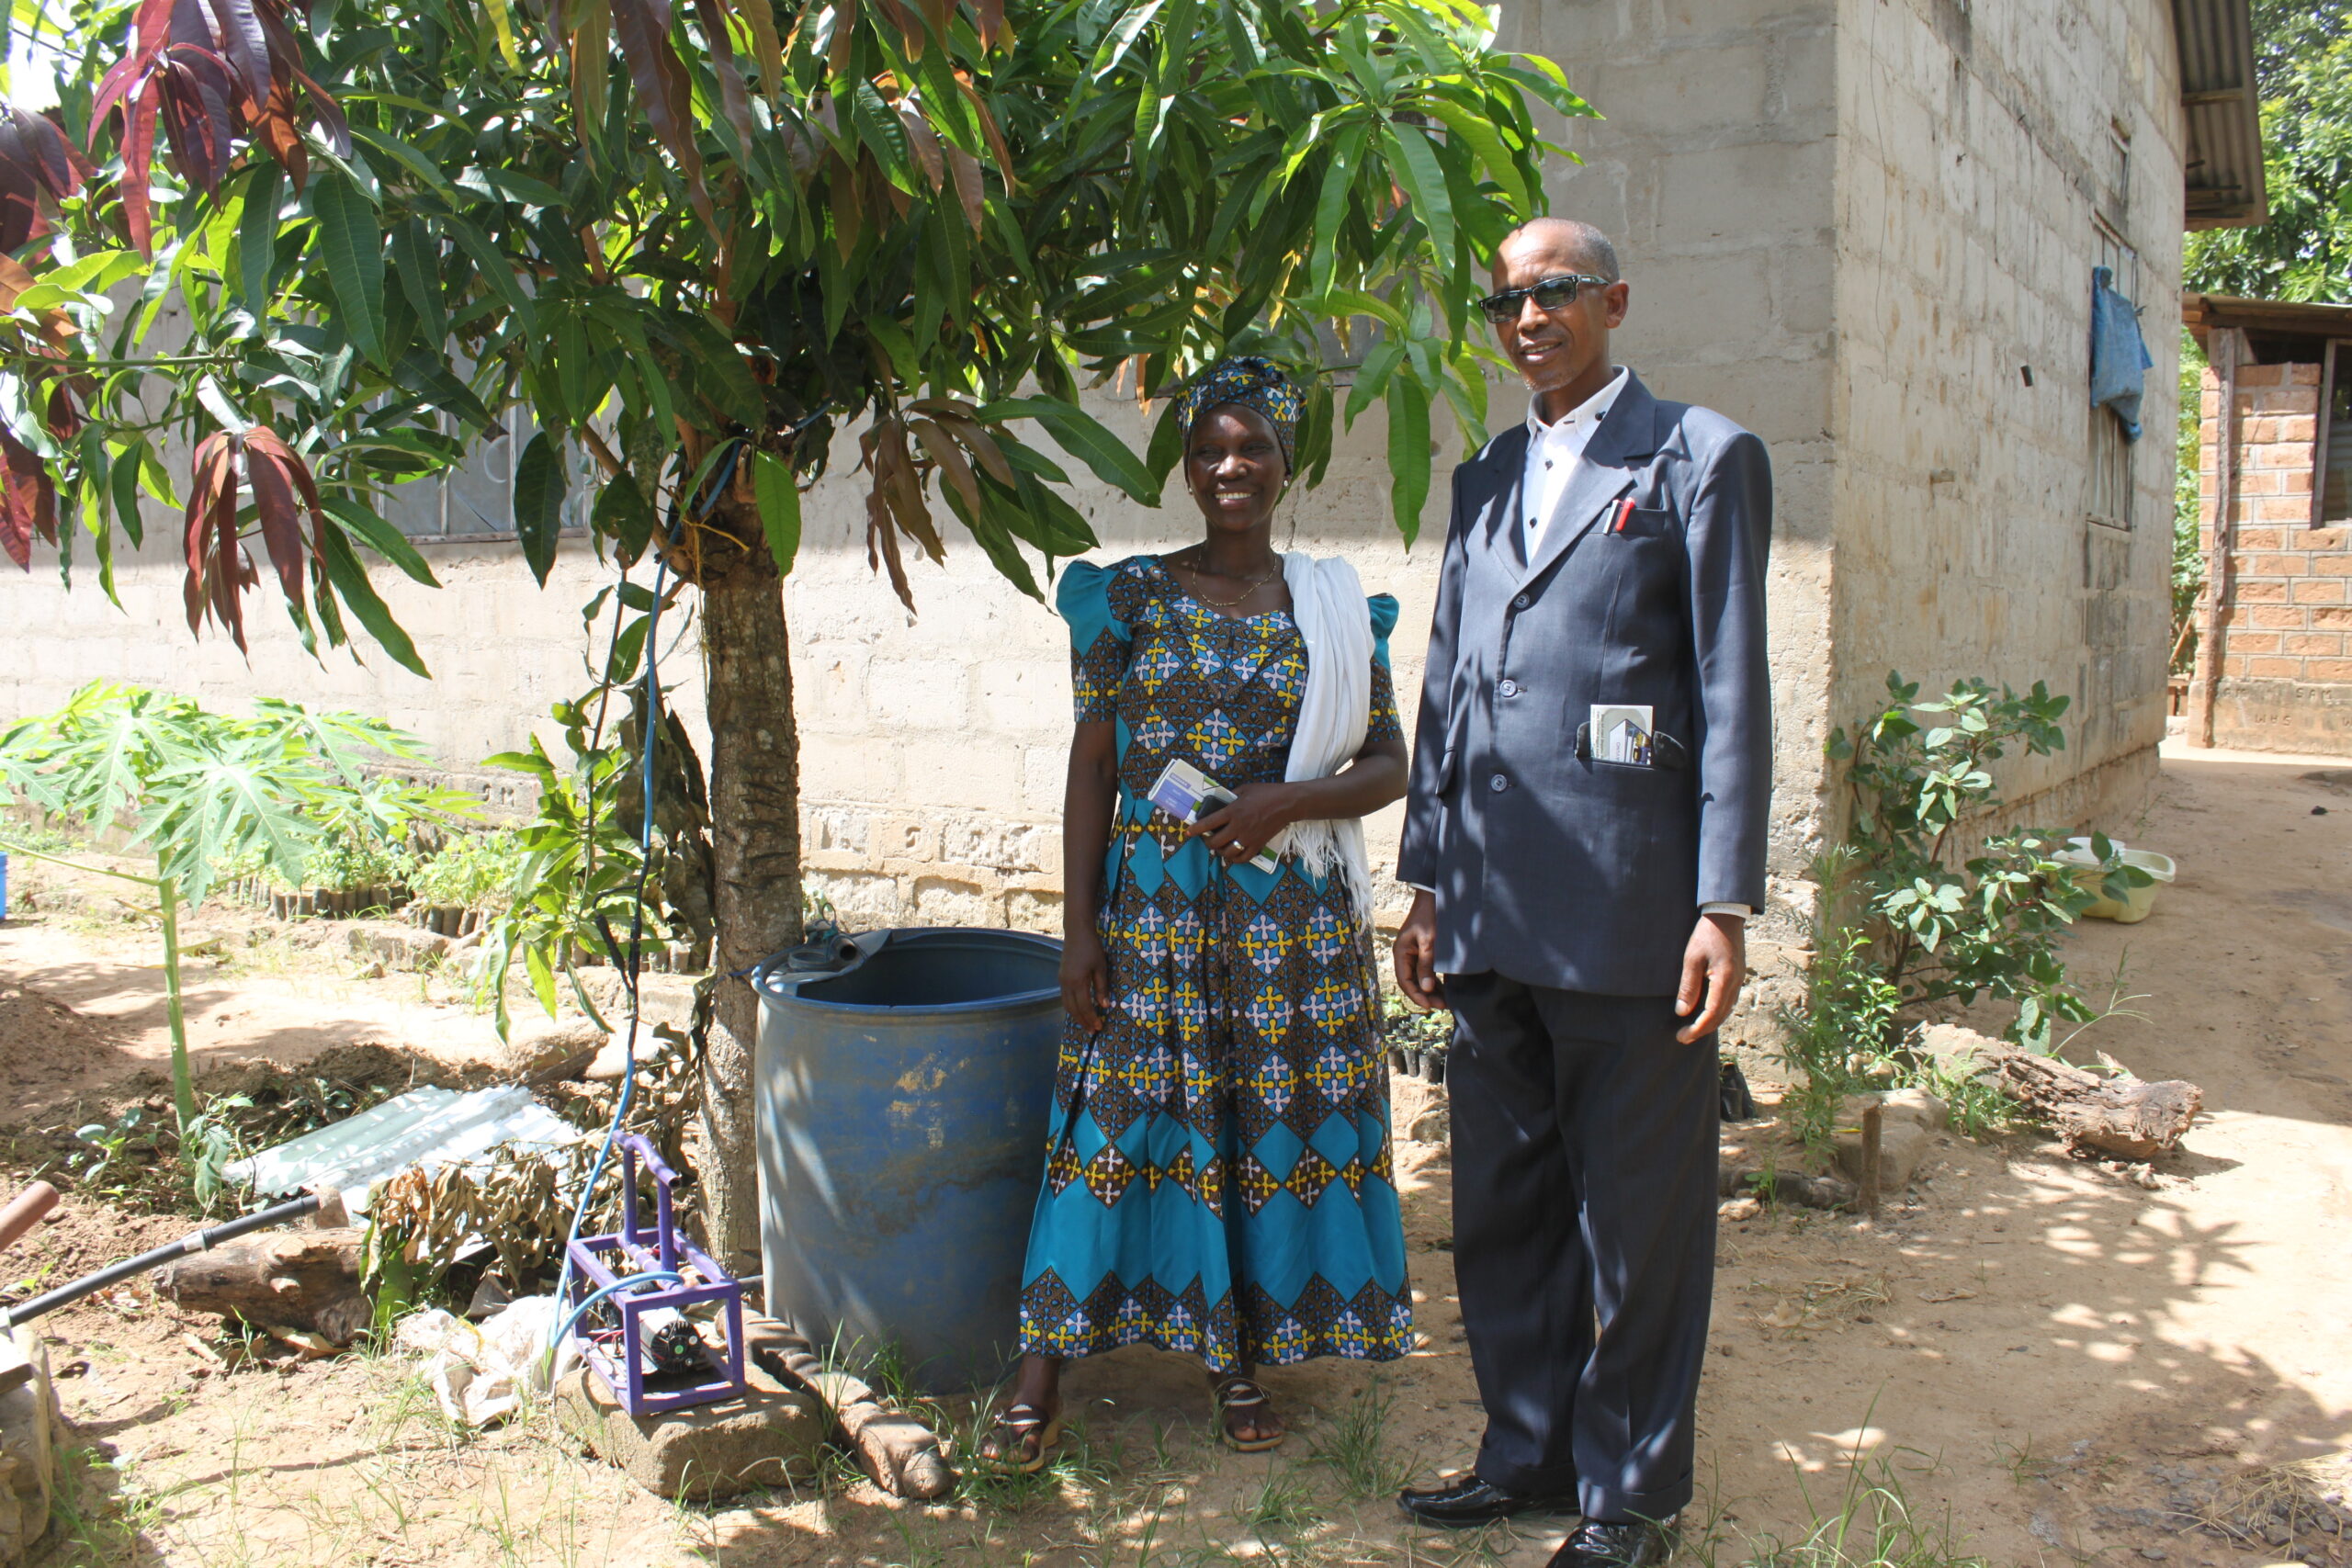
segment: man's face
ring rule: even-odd
[[[1548,312],[1530,298],[1521,300],[1519,315],[1496,325],[1501,347],[1522,376],[1529,389],[1540,396],[1606,378],[1601,374],[1609,366],[1609,333],[1624,321],[1630,288],[1622,280],[1600,289],[1581,287],[1572,303]],[[1570,237],[1539,229],[1510,238],[1498,250],[1492,272],[1496,292],[1530,287],[1547,279],[1591,271]]]

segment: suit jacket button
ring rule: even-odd
[[[1499,682],[1498,688],[1499,694],[1507,698],[1514,696],[1519,693],[1520,687],[1514,680],[1507,678]]]
[[[1506,776],[1498,773],[1491,776],[1489,782],[1490,791],[1497,793],[1504,792],[1510,786]]]
[[[1515,597],[1511,603],[1512,608],[1516,610],[1525,610],[1529,605],[1531,601],[1528,595],[1522,593]]]

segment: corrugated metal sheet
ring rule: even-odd
[[[2250,0],[2172,0],[2181,66],[2181,91],[2187,131],[2185,167],[2186,228],[2192,230],[2263,224],[2267,217]]]
[[[364,1212],[376,1184],[413,1166],[429,1168],[478,1158],[506,1144],[561,1145],[587,1136],[541,1106],[521,1088],[504,1087],[465,1093],[429,1087],[409,1091],[361,1113],[228,1167],[225,1174],[233,1181],[250,1181],[263,1194],[289,1193],[317,1182],[341,1189],[350,1210]]]

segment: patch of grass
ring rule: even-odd
[[[58,1484],[52,1498],[54,1537],[72,1551],[60,1561],[111,1565],[137,1562],[141,1549],[164,1524],[163,1494],[150,1492],[136,1476],[132,1461],[109,1459],[94,1447],[83,1446],[59,1450]]]
[[[1329,1422],[1310,1446],[1311,1458],[1330,1468],[1344,1496],[1352,1499],[1371,1499],[1396,1493],[1409,1480],[1418,1461],[1416,1458],[1397,1458],[1388,1449],[1388,1425],[1395,1396],[1376,1375]]]
[[[1323,1515],[1317,1506],[1313,1488],[1293,1466],[1277,1463],[1270,1468],[1259,1490],[1245,1501],[1238,1513],[1242,1521],[1259,1531],[1283,1537],[1298,1535],[1322,1522]]]
[[[1826,1511],[1815,1504],[1800,1471],[1799,1490],[1812,1521],[1803,1533],[1788,1539],[1769,1533],[1732,1541],[1717,1521],[1682,1534],[1681,1549],[1702,1568],[1992,1568],[1988,1559],[1964,1551],[1966,1538],[1954,1522],[1948,1505],[1939,1509],[1915,1502],[1909,1495],[1899,1460],[1914,1460],[1917,1471],[1933,1469],[1931,1457],[1905,1448],[1864,1460],[1858,1448],[1849,1455],[1845,1484],[1833,1507]]]

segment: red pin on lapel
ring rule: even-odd
[[[1621,535],[1635,509],[1634,501],[1630,496],[1620,500],[1614,507],[1612,519],[1608,531],[1613,535]]]

